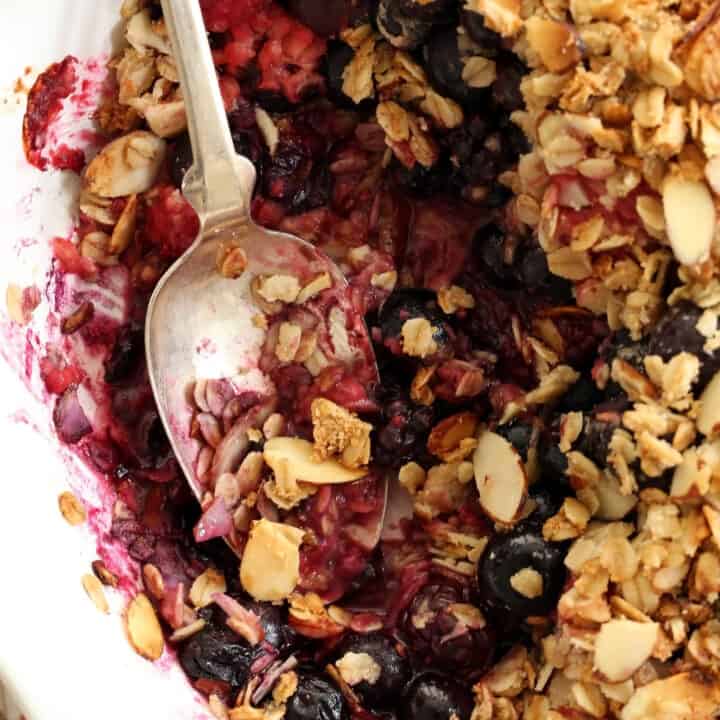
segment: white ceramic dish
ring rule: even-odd
[[[0,490],[0,716],[4,705],[8,720],[88,720],[103,716],[104,720],[152,719],[157,720],[205,720],[210,717],[170,656],[153,665],[136,655],[125,640],[120,613],[124,600],[119,594],[107,594],[113,609],[108,617],[98,612],[86,596],[79,581],[96,556],[96,540],[87,529],[70,528],[58,513],[57,496],[70,485],[94,507],[100,504],[95,481],[52,438],[50,411],[34,375],[24,379],[25,348],[29,338],[27,330],[8,332],[4,295],[8,282],[44,286],[49,257],[48,242],[54,235],[66,235],[72,225],[71,212],[77,193],[77,178],[69,173],[42,173],[26,165],[21,148],[21,125],[26,95],[16,81],[29,88],[39,70],[71,53],[81,59],[109,53],[117,23],[120,0],[2,0],[0,46],[0,210],[1,227],[0,258],[0,439],[4,459]],[[101,526],[106,516],[98,509],[97,520]],[[39,307],[39,320],[47,309]]]

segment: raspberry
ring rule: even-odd
[[[156,198],[148,208],[145,227],[145,233],[150,242],[159,247],[163,256],[173,258],[179,257],[190,245],[197,235],[199,228],[199,220],[194,210],[177,189],[169,185],[158,187]]]

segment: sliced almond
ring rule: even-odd
[[[299,550],[304,537],[304,531],[295,527],[262,519],[252,525],[241,562],[240,577],[244,589],[256,600],[273,602],[284,600],[293,592],[299,580],[300,574],[299,570],[300,560]]]
[[[697,428],[706,436],[711,436],[717,433],[720,429],[720,371],[715,374],[702,393],[699,400],[700,404],[700,408],[697,420]]]
[[[595,642],[594,665],[597,671],[602,675],[604,680],[613,683],[622,682],[630,678],[651,655],[658,638],[658,632],[659,626],[655,623],[646,623],[620,619],[615,619],[607,622],[602,625]]]
[[[263,451],[263,456],[268,466],[276,473],[284,473],[289,469],[297,481],[317,485],[349,483],[365,476],[367,472],[362,469],[352,469],[345,467],[335,460],[330,458],[322,461],[316,461],[313,444],[300,438],[282,437],[275,437],[266,442]]]
[[[85,173],[86,188],[92,193],[107,198],[128,196],[149,190],[155,181],[165,158],[166,142],[148,131],[136,131],[122,136],[108,144],[89,164]]]
[[[103,587],[99,579],[95,575],[87,573],[82,578],[82,584],[84,589],[88,596],[93,602],[99,611],[105,614],[109,614],[109,606],[104,593]]]
[[[164,649],[164,639],[161,627],[152,604],[144,593],[140,593],[129,603],[126,614],[126,625],[129,639],[131,644],[138,654],[149,660],[154,661],[160,658]]]
[[[83,524],[86,519],[86,511],[82,502],[70,491],[65,491],[58,498],[58,503],[60,511],[63,517],[70,525],[75,526]]]
[[[224,575],[219,571],[211,567],[205,570],[202,574],[195,579],[190,589],[189,596],[191,601],[196,608],[202,608],[212,604],[214,593],[225,593],[226,589],[226,583]]]
[[[519,454],[507,440],[494,432],[486,431],[480,435],[473,457],[474,474],[479,494],[480,503],[484,511],[495,521],[508,524],[513,522],[518,518],[525,499],[528,483],[524,464]]]
[[[677,260],[684,265],[693,265],[704,261],[708,257],[715,229],[716,213],[711,193],[706,183],[702,181],[686,179],[680,176],[672,176],[664,181],[662,192],[663,207],[668,235],[673,252]]]
[[[671,717],[675,720],[698,720],[711,717],[716,713],[720,695],[720,685],[709,676],[699,671],[680,673],[648,683],[637,689],[621,712],[620,716],[621,720],[646,720],[659,717],[658,710],[662,708],[669,708],[671,713],[665,717]]]
[[[621,492],[619,483],[616,479],[605,474],[602,474],[592,488],[598,499],[599,505],[595,514],[597,518],[610,521],[620,520],[626,516],[636,505],[638,501],[637,496],[633,494],[625,495]]]

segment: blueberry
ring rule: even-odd
[[[230,629],[214,623],[210,623],[184,643],[179,654],[179,660],[186,674],[193,680],[211,680],[225,683],[234,691],[243,687],[248,679],[253,658],[253,650],[246,642]]]
[[[482,674],[492,662],[495,646],[495,633],[489,625],[480,623],[474,627],[472,618],[457,614],[457,605],[469,609],[468,597],[457,587],[448,583],[434,583],[424,586],[417,594],[405,614],[402,627],[414,657],[419,663],[443,668],[468,678],[475,678]]]
[[[694,389],[697,394],[720,368],[720,353],[709,354],[704,351],[703,347],[707,340],[697,329],[696,325],[703,310],[689,301],[683,301],[670,308],[664,315],[660,321],[650,332],[647,347],[647,355],[659,355],[663,360],[668,361],[677,354],[684,351],[692,354],[699,358],[701,365],[699,377]]]
[[[396,650],[396,643],[387,636],[378,633],[364,634],[353,634],[344,639],[337,649],[337,659],[341,660],[347,653],[368,654],[380,668],[380,675],[374,683],[363,681],[353,686],[353,691],[358,694],[364,706],[370,709],[385,708],[394,705],[409,679],[409,665],[407,659]]]
[[[105,381],[110,384],[119,384],[132,379],[142,363],[144,354],[144,343],[142,331],[125,325],[119,332],[110,355],[105,362]]]
[[[376,18],[378,29],[388,42],[398,48],[410,50],[420,47],[427,39],[432,28],[431,24],[423,19],[406,14],[398,0],[380,0]]]
[[[556,407],[556,411],[560,413],[565,413],[575,411],[588,412],[602,400],[602,393],[597,387],[592,378],[587,374],[580,377],[561,398],[559,403]]]
[[[433,34],[425,46],[424,53],[426,68],[432,84],[439,92],[463,104],[467,103],[478,104],[487,98],[488,92],[483,89],[472,88],[461,78],[464,66],[458,45],[458,34],[455,28],[447,28]]]
[[[528,289],[535,289],[545,284],[549,276],[549,272],[546,255],[543,249],[536,245],[533,245],[525,250],[520,256],[517,263],[516,273],[519,281]]]
[[[489,273],[494,279],[504,280],[511,276],[511,269],[505,261],[505,235],[501,228],[494,224],[489,224],[476,232],[473,242],[473,256],[479,264],[481,270]]]
[[[538,485],[533,485],[529,493],[529,497],[534,502],[534,507],[531,513],[522,522],[522,527],[526,529],[533,529],[540,531],[545,521],[554,515],[559,511],[564,499],[561,493],[560,493],[549,488],[554,486],[551,482],[550,487],[542,487]]]
[[[344,698],[337,688],[327,681],[317,676],[308,674],[302,674],[299,679],[297,689],[287,702],[285,714],[285,720],[347,720],[349,715]]]
[[[493,614],[513,620],[523,619],[529,616],[547,615],[554,610],[565,581],[564,559],[566,551],[564,546],[546,542],[540,531],[521,527],[509,533],[497,535],[490,540],[478,564],[478,582],[480,596],[489,611]],[[514,574],[526,568],[534,569],[542,577],[542,591],[538,597],[530,598],[516,591],[510,581]]]
[[[194,680],[209,680],[227,683],[233,691],[245,685],[250,674],[251,665],[268,653],[267,647],[272,647],[272,658],[285,657],[294,649],[296,637],[293,631],[283,621],[281,611],[273,606],[257,604],[240,596],[235,596],[236,600],[260,616],[262,626],[265,633],[264,642],[256,646],[249,645],[244,639],[227,627],[225,613],[218,607],[214,605],[199,612],[206,622],[205,628],[184,643],[179,654],[181,664],[187,674]]]
[[[502,46],[502,39],[500,35],[485,26],[484,19],[481,14],[468,10],[464,10],[461,19],[462,25],[471,39],[478,45],[482,54],[487,57],[494,57]]]
[[[326,65],[326,72],[328,83],[328,87],[334,99],[343,101],[343,104],[350,102],[348,97],[343,92],[343,74],[347,66],[354,57],[354,52],[352,48],[342,41],[333,40],[328,43],[328,48],[325,61]]]
[[[447,354],[451,349],[451,332],[437,303],[435,294],[430,291],[419,289],[404,288],[393,292],[384,303],[379,316],[379,321],[383,344],[395,354],[402,354],[402,327],[408,319],[425,318],[432,326],[434,331],[433,338],[438,347],[438,352]]]
[[[565,480],[565,474],[568,464],[566,455],[560,449],[555,438],[548,437],[543,439],[540,446],[540,452],[539,456],[540,470],[542,477],[547,479],[551,482],[555,479],[561,479]]]
[[[415,678],[407,690],[400,712],[400,720],[459,720],[469,720],[474,708],[474,702],[469,687],[456,681],[450,677],[434,672],[429,672],[420,675]]]
[[[404,190],[417,197],[428,197],[447,189],[451,179],[451,169],[449,160],[446,155],[442,155],[437,162],[428,168],[419,163],[415,163],[411,170],[395,160],[393,167],[394,171],[393,176],[395,180]]]
[[[189,135],[183,132],[172,144],[169,149],[169,159],[168,159],[170,175],[174,185],[178,188],[182,188],[182,183],[185,175],[193,163],[193,155]]]
[[[503,52],[500,56],[497,63],[497,75],[492,87],[492,93],[495,103],[508,114],[523,107],[524,103],[520,87],[521,80],[527,71],[526,67],[513,55]]]
[[[530,448],[534,429],[533,425],[517,420],[505,425],[501,425],[496,428],[495,432],[505,438],[511,444],[521,457],[523,461],[527,461],[528,452]]]
[[[618,414],[616,422],[610,420],[607,414],[603,414],[602,418],[591,416],[585,418],[582,431],[575,444],[576,448],[592,460],[600,467],[605,467],[607,462],[608,446],[615,430],[619,425],[620,418]]]

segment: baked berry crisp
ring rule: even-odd
[[[259,370],[268,380],[268,392],[239,392],[232,378],[200,378],[188,391],[202,504],[191,497],[158,418],[144,366],[143,323],[148,297],[161,275],[195,238],[199,222],[178,189],[192,160],[181,88],[158,2],[125,0],[121,8],[126,44],[110,62],[115,84],[96,114],[106,144],[92,160],[70,155],[59,163],[83,177],[76,237],[53,243],[62,344],[49,348],[39,367],[54,404],[57,434],[114,484],[113,534],[142,569],[143,592],[134,592],[126,611],[128,637],[137,652],[152,661],[172,647],[191,682],[220,720],[590,720],[704,720],[720,713],[720,353],[720,250],[716,217],[720,187],[720,13],[708,0],[286,0],[200,0],[235,147],[258,168],[253,214],[259,224],[301,235],[335,259],[348,278],[353,315],[367,320],[380,379],[369,363],[348,364],[349,320],[323,312],[330,278],[280,275],[252,279],[264,341]],[[43,134],[73,82],[74,57],[47,70],[31,93],[24,131],[27,158],[43,169]],[[9,295],[17,322],[29,322],[40,297],[30,290]],[[229,246],[218,260],[218,272],[235,279],[245,272],[243,253]],[[83,522],[82,506],[70,496],[61,505],[73,522]],[[79,348],[90,349],[101,372],[90,373],[77,358]],[[99,561],[92,567],[101,584],[113,585],[113,574]],[[108,296],[123,297],[125,313],[108,311]],[[102,585],[85,584],[102,606]]]

